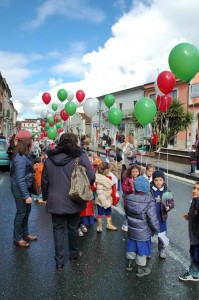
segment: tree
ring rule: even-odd
[[[166,147],[174,139],[178,132],[186,130],[193,122],[194,120],[194,116],[192,112],[186,111],[182,103],[180,103],[178,99],[173,99],[172,103],[168,110],[164,113],[162,112],[158,109],[155,117],[152,123],[151,124],[154,132],[158,134],[159,144],[159,146],[163,146]],[[133,115],[133,122],[136,128],[141,127],[141,126],[135,117],[134,112]]]

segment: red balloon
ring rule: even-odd
[[[55,114],[54,118],[54,122],[57,123],[58,122],[58,118]]]
[[[45,126],[45,122],[43,121],[41,121],[41,127],[44,127]]]
[[[84,99],[85,98],[85,94],[83,90],[78,90],[76,93],[76,99],[80,102],[82,102]]]
[[[176,83],[176,79],[172,72],[168,71],[163,71],[158,75],[157,82],[158,87],[161,92],[166,95],[170,93],[173,89],[174,88]]]
[[[170,94],[162,96],[160,96],[158,95],[156,100],[156,104],[158,108],[159,108],[161,112],[165,112],[170,106],[172,102],[172,98]]]
[[[47,92],[45,92],[44,94],[43,92],[42,99],[43,101],[46,105],[50,103],[51,99],[51,95]]]
[[[47,131],[44,131],[43,134],[44,137],[47,137]]]
[[[66,121],[69,117],[70,116],[66,113],[64,109],[63,108],[60,112],[60,115],[63,121]]]

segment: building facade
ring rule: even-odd
[[[17,113],[16,109],[15,109],[12,101],[10,100],[12,96],[11,93],[10,89],[5,79],[6,78],[3,78],[1,72],[0,75],[0,133],[8,139],[11,136],[15,133],[16,133],[16,127]]]

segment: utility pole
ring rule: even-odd
[[[101,114],[102,110],[101,107],[101,103],[99,100],[99,125],[98,138],[98,144],[100,144],[100,140],[101,128]]]

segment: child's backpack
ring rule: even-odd
[[[33,180],[32,185],[30,190],[32,194],[36,195],[40,195],[41,193],[41,189],[39,185],[38,186],[38,182],[36,178],[35,171],[33,175]]]
[[[71,176],[71,187],[69,193],[70,198],[74,201],[80,204],[85,203],[85,201],[88,201],[93,199],[93,194],[90,187],[90,183],[87,176],[85,167],[82,167],[84,166],[78,164],[79,160],[78,157],[75,162],[75,166]]]

